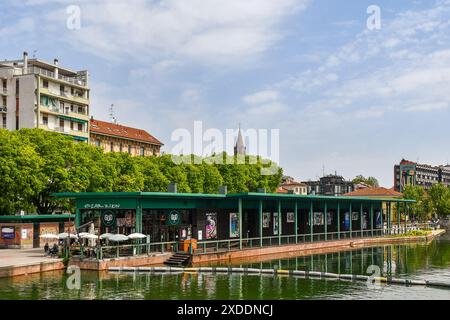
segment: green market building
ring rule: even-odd
[[[387,198],[307,196],[288,194],[246,193],[238,194],[196,194],[135,192],[137,193],[61,193],[53,195],[57,198],[74,200],[76,208],[75,223],[77,227],[89,225],[93,223],[97,234],[110,233],[130,234],[136,232],[142,233],[148,236],[150,242],[167,242],[190,239],[195,239],[201,242],[228,240],[236,240],[241,249],[249,239],[258,240],[261,245],[267,242],[279,244],[296,243],[303,241],[322,241],[346,238],[379,236],[392,229],[393,224],[399,225],[408,220],[410,200]],[[401,214],[393,214],[394,209]]]

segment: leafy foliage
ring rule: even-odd
[[[261,168],[272,167],[273,163],[257,158],[245,157],[245,163],[241,164],[236,159],[225,154],[217,154],[214,158],[227,160],[224,164],[213,163],[209,158],[202,159],[192,156],[186,156],[192,160],[187,163],[176,164],[170,154],[159,157],[132,157],[125,153],[114,153],[104,154],[100,148],[82,143],[74,143],[71,137],[38,129],[24,129],[11,132],[0,128],[0,194],[0,214],[13,214],[21,210],[43,214],[52,213],[56,208],[71,209],[71,202],[54,199],[51,194],[61,192],[132,192],[136,191],[165,192],[169,183],[174,182],[178,183],[178,192],[195,193],[218,193],[220,185],[228,185],[228,191],[235,193],[256,191],[259,187],[274,192],[281,182],[282,169],[275,166],[276,170],[274,175],[261,175]]]
[[[377,179],[376,178],[371,176],[367,177],[367,178],[362,175],[358,175],[352,182],[355,184],[364,183],[372,187],[379,187],[379,183]]]

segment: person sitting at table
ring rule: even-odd
[[[55,243],[51,249],[50,250],[50,254],[53,255],[57,255],[59,251],[59,249],[56,243]]]
[[[45,243],[44,247],[44,251],[46,256],[50,254],[49,253],[50,248],[48,243]]]

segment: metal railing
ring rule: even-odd
[[[242,249],[281,246],[296,244],[334,241],[348,239],[377,238],[395,235],[407,234],[408,232],[418,230],[433,230],[437,226],[427,223],[422,224],[416,224],[402,225],[398,226],[393,224],[391,229],[370,229],[336,232],[305,234],[247,238],[241,240],[237,239],[199,241],[195,244],[189,246],[189,253],[194,254],[204,254],[236,251],[241,250],[241,242],[242,244]],[[112,245],[97,247],[72,246],[70,249],[72,255],[79,256],[82,258],[94,258],[98,260],[133,256],[151,255],[168,252],[179,252],[179,241],[173,241],[171,242],[145,243],[140,244]]]

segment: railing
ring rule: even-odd
[[[58,79],[69,83],[81,86],[86,86],[86,80],[81,77],[69,77],[58,74]],[[55,76],[54,72],[37,67],[33,66],[29,66],[31,67],[28,67],[28,73],[32,73],[42,75],[48,77],[55,78]]]
[[[305,243],[333,241],[347,239],[375,238],[384,237],[392,235],[405,234],[410,231],[419,230],[433,230],[436,226],[433,224],[425,223],[423,224],[411,224],[404,226],[392,225],[392,229],[369,229],[337,232],[321,233],[276,236],[249,238],[242,239],[242,249],[280,246]],[[73,255],[83,258],[94,258],[98,260],[141,255],[153,255],[157,253],[174,252],[178,251],[179,242],[166,242],[118,245],[95,247],[72,246],[70,250]],[[225,240],[215,240],[201,241],[197,242],[196,248],[190,246],[189,250],[191,254],[206,254],[213,253],[237,251],[241,249],[241,241],[238,239],[229,239]]]

